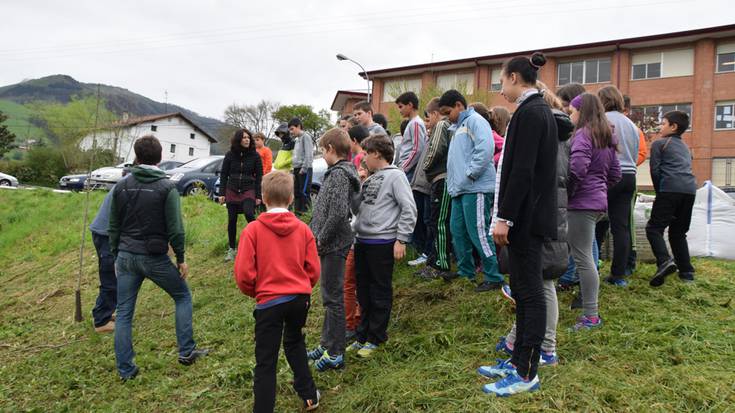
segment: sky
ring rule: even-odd
[[[225,108],[232,103],[253,104],[264,99],[286,104],[310,104],[316,109],[329,108],[337,90],[364,90],[367,82],[358,75],[359,67],[349,61],[339,61],[334,57],[339,52],[361,63],[368,71],[378,69],[516,51],[528,50],[688,30],[735,23],[735,13],[729,0],[611,0],[602,1],[558,0],[419,1],[415,0],[371,1],[309,1],[151,0],[145,1],[73,0],[64,2],[52,0],[1,1],[0,7],[4,20],[0,30],[0,86],[54,74],[67,74],[82,82],[120,86],[160,102],[167,100],[209,117],[221,118]]]

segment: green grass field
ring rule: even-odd
[[[390,340],[371,360],[348,359],[345,371],[314,374],[323,396],[321,412],[521,412],[546,411],[614,412],[735,411],[735,297],[734,262],[697,259],[698,279],[693,285],[682,285],[674,275],[661,289],[651,289],[646,282],[655,268],[641,264],[630,289],[601,286],[601,312],[606,324],[600,330],[572,334],[567,331],[577,314],[568,309],[572,296],[560,294],[561,317],[558,336],[561,365],[541,369],[542,391],[506,399],[490,398],[479,390],[485,382],[474,370],[500,356],[492,352],[498,336],[505,334],[513,321],[513,309],[498,293],[473,293],[470,283],[417,282],[406,265],[397,266]],[[88,233],[82,282],[84,322],[74,323],[74,288],[77,271],[85,194],[59,194],[41,190],[25,191],[4,190],[0,192],[0,361],[0,411],[141,411],[247,411],[252,409],[253,329],[253,301],[239,292],[231,277],[231,264],[224,263],[226,214],[224,208],[204,199],[184,198],[190,283],[194,299],[194,330],[199,346],[213,349],[211,355],[189,368],[177,364],[172,300],[149,282],[145,282],[138,300],[134,337],[140,376],[123,385],[116,374],[112,336],[94,333],[90,314],[97,288],[96,260]],[[290,371],[281,355],[277,411],[298,411],[301,403],[289,385]],[[321,301],[316,288],[306,334],[309,347],[317,343],[322,319]],[[94,216],[103,194],[91,195],[90,216]]]
[[[29,117],[33,114],[32,110],[24,106],[11,101],[0,99],[0,112],[3,112],[8,118],[6,122],[9,130],[16,135],[17,142],[24,142],[26,138],[35,139],[40,139],[45,140],[47,135],[44,130],[33,125],[28,121]]]

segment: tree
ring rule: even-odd
[[[10,131],[6,125],[2,124],[9,118],[0,111],[0,158],[6,153],[14,148],[15,135]]]
[[[315,140],[332,125],[331,117],[328,111],[323,109],[316,113],[310,105],[286,105],[279,108],[274,114],[274,119],[280,122],[289,122],[292,118],[297,118],[301,119],[305,131],[311,134]]]
[[[244,105],[232,104],[225,109],[224,116],[225,123],[238,128],[246,128],[254,133],[259,132],[263,133],[266,137],[270,137],[277,126],[273,115],[278,111],[280,104],[271,101],[261,100],[257,105]]]

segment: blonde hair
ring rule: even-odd
[[[563,111],[564,109],[561,99],[548,88],[545,83],[541,81],[537,81],[536,86],[542,93],[542,95],[547,104],[553,109],[555,109]]]
[[[276,170],[265,175],[262,179],[262,191],[263,201],[270,207],[286,207],[292,202],[294,183],[293,178],[291,174],[281,171]]]
[[[340,128],[333,128],[325,132],[319,140],[319,146],[324,150],[328,149],[330,145],[340,158],[347,158],[351,149],[351,141],[347,132]]]

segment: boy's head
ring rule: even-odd
[[[293,136],[297,136],[301,134],[302,132],[303,126],[302,122],[300,118],[295,117],[291,119],[288,123],[288,129],[292,137]]]
[[[670,111],[663,115],[661,122],[661,132],[662,136],[679,135],[683,134],[688,129],[690,124],[689,115],[681,111],[676,110],[674,111]]]
[[[337,162],[348,158],[351,150],[351,142],[349,136],[344,130],[338,128],[334,128],[327,131],[319,140],[319,145],[323,153],[323,157],[329,166],[336,164]]]
[[[135,141],[134,150],[136,157],[136,164],[151,165],[156,165],[160,163],[162,155],[162,148],[158,139],[150,134],[142,137]]]
[[[631,100],[630,96],[626,95],[623,95],[624,108],[623,112],[626,116],[630,113],[631,105]]]
[[[369,132],[367,128],[361,125],[357,125],[350,128],[348,132],[349,137],[351,141],[352,153],[359,153],[362,149],[361,145],[364,140],[369,137]]]
[[[253,137],[256,148],[259,149],[263,147],[265,142],[265,136],[262,132],[258,132],[253,135]]]
[[[373,109],[371,105],[368,101],[361,101],[356,103],[353,107],[353,116],[357,121],[359,125],[370,126],[373,122]]]
[[[436,124],[443,118],[439,110],[439,97],[433,97],[427,104],[426,109],[425,109],[428,121],[427,124],[427,128],[433,129]]]
[[[562,86],[558,89],[556,94],[560,98],[565,109],[568,114],[571,110],[569,108],[570,102],[576,97],[586,92],[584,86],[578,83],[570,83]]]
[[[352,115],[347,114],[349,115],[344,115],[339,119],[338,124],[337,126],[341,129],[348,131],[351,126],[351,123]]]
[[[381,113],[377,113],[373,115],[373,121],[378,124],[385,130],[387,130],[387,126],[388,122],[387,118]]]
[[[362,145],[366,153],[364,157],[367,166],[369,170],[374,172],[387,166],[392,162],[394,155],[394,149],[391,140],[386,135],[380,134],[378,135],[374,135],[366,139]]]
[[[459,117],[459,114],[467,108],[467,103],[465,97],[457,90],[452,89],[443,93],[438,102],[440,112],[443,116],[447,117],[450,122],[456,123]]]
[[[419,101],[417,95],[413,92],[409,91],[403,93],[396,98],[395,102],[397,105],[401,116],[405,118],[412,117],[418,109]]]
[[[293,201],[293,178],[291,174],[281,171],[276,170],[269,173],[262,178],[262,191],[263,201],[268,209],[277,208],[287,208]]]

